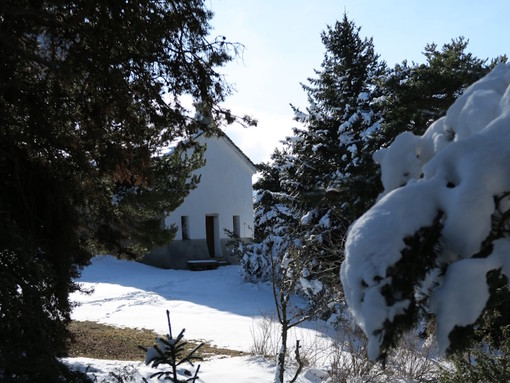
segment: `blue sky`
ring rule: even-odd
[[[268,161],[270,155],[281,139],[291,134],[291,128],[297,124],[292,119],[291,103],[304,109],[307,105],[307,99],[299,84],[314,76],[314,69],[319,69],[324,53],[320,35],[326,28],[342,18],[344,13],[361,29],[361,37],[373,38],[376,52],[391,66],[406,59],[411,62],[424,62],[423,50],[426,44],[434,42],[439,47],[462,35],[469,40],[468,51],[480,58],[492,58],[502,54],[510,55],[510,0],[426,0],[396,0],[392,1],[360,0],[206,0],[206,6],[214,11],[212,36],[225,35],[229,41],[240,42],[246,46],[243,56],[220,70],[235,87],[237,92],[228,98],[225,105],[238,114],[249,114],[259,120],[259,127],[246,129],[237,126],[227,127],[226,132],[254,162]]]

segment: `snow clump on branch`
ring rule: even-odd
[[[349,231],[345,249],[345,259],[341,268],[341,278],[348,304],[356,320],[369,337],[369,358],[376,359],[384,350],[384,337],[396,316],[403,315],[417,305],[414,295],[396,292],[395,279],[404,277],[398,267],[408,246],[408,240],[425,228],[440,226],[440,249],[432,265],[425,266],[427,274],[414,281],[414,294],[428,282],[430,293],[428,308],[436,315],[438,340],[441,351],[446,351],[450,345],[449,336],[456,326],[471,326],[480,316],[490,296],[486,276],[489,271],[498,270],[510,280],[510,239],[503,236],[492,240],[492,252],[488,255],[479,254],[483,243],[491,232],[493,214],[510,207],[505,193],[510,192],[510,64],[499,64],[486,76],[469,87],[448,110],[446,116],[434,122],[421,137],[406,131],[398,136],[390,147],[377,151],[373,159],[381,165],[384,190],[375,205],[353,224]],[[430,283],[430,274],[437,273],[439,268],[444,271],[434,283]],[[497,206],[495,198],[500,198],[506,202]]]

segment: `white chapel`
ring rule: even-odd
[[[252,178],[257,170],[253,163],[232,141],[227,135],[223,134],[218,136],[208,137],[201,135],[197,138],[198,143],[207,145],[204,156],[206,162],[204,166],[195,172],[201,176],[198,187],[191,191],[184,201],[178,208],[165,218],[165,226],[173,225],[178,228],[177,234],[169,246],[155,249],[144,258],[143,262],[160,267],[181,269],[186,268],[194,262],[213,262],[217,261],[230,263],[235,261],[230,254],[226,246],[229,239],[225,229],[244,240],[253,239],[254,220]]]

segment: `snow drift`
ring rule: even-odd
[[[491,232],[492,216],[510,208],[510,201],[504,192],[510,192],[510,64],[499,64],[486,76],[469,87],[449,109],[446,116],[434,122],[421,137],[408,132],[400,134],[391,146],[374,153],[374,160],[381,165],[384,191],[375,205],[353,224],[349,231],[345,249],[345,259],[341,268],[341,280],[345,290],[346,298],[356,320],[369,337],[369,356],[373,359],[380,355],[385,322],[393,322],[396,315],[404,313],[412,302],[407,298],[388,303],[383,293],[391,285],[393,268],[401,258],[406,245],[405,240],[424,228],[432,226],[436,217],[441,216],[441,251],[435,263],[447,271],[435,284],[430,284],[431,274],[416,283],[416,290],[427,287],[430,291],[429,308],[437,317],[437,336],[440,348],[444,351],[449,347],[449,335],[455,326],[466,326],[474,323],[483,311],[489,297],[486,275],[489,270],[499,270],[510,279],[510,240],[504,237],[494,241],[492,253],[485,257],[472,258],[480,251],[483,242]],[[496,207],[495,197],[501,199]]]

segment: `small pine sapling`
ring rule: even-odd
[[[183,340],[184,333],[185,329],[182,330],[176,338],[173,338],[169,310],[166,310],[169,332],[165,337],[158,337],[154,346],[147,348],[140,346],[139,347],[146,352],[145,364],[157,369],[158,365],[169,365],[172,371],[162,371],[151,374],[150,379],[155,378],[168,380],[175,383],[182,383],[189,382],[194,383],[198,378],[198,374],[201,366],[199,364],[194,374],[187,370],[178,371],[178,367],[184,363],[188,363],[194,368],[193,360],[202,360],[202,358],[194,354],[203,346],[203,342],[189,352],[186,349],[187,342]],[[179,375],[186,375],[191,377],[180,379]]]

